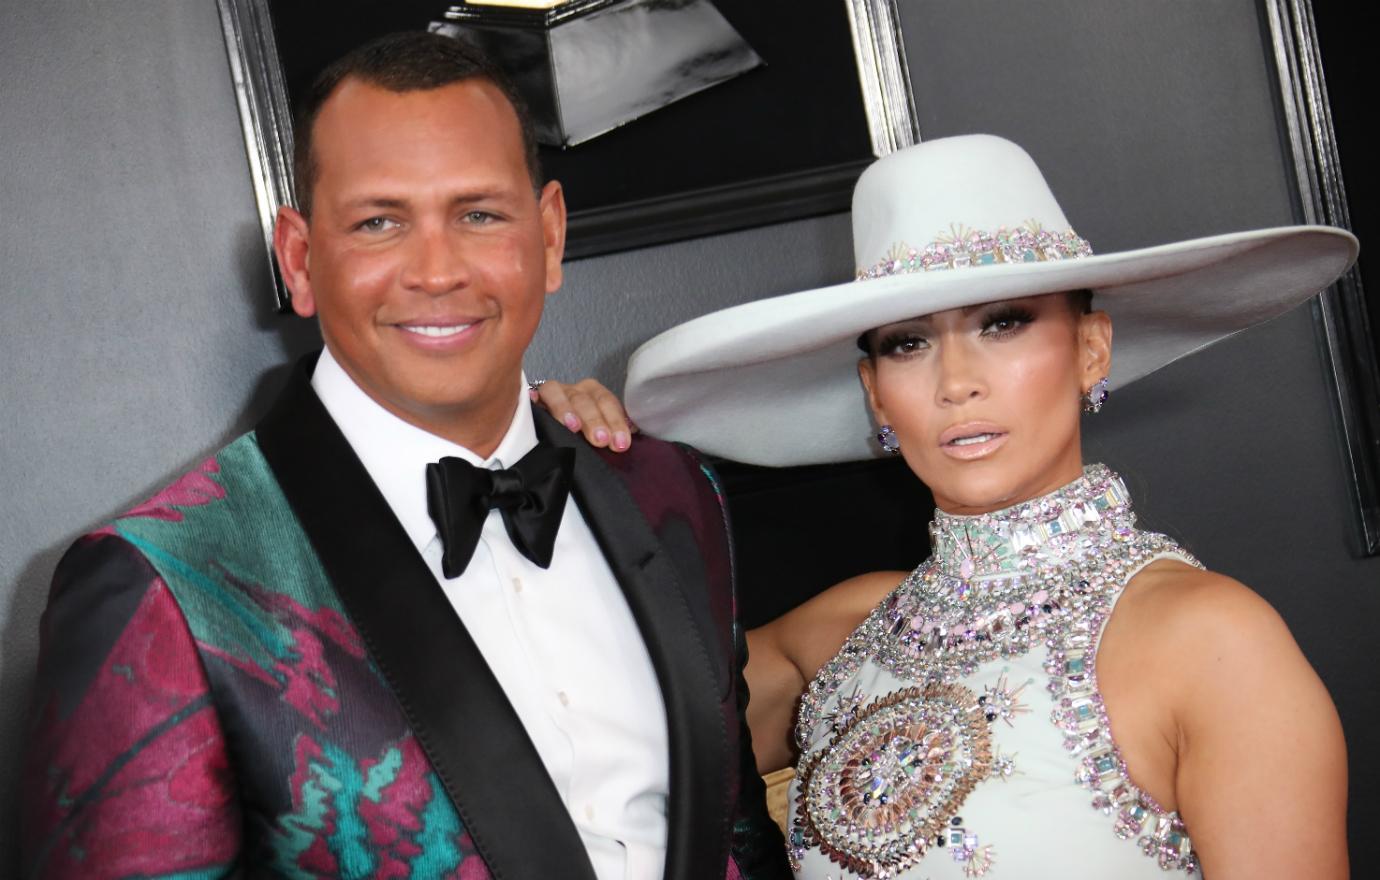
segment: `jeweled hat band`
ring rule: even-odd
[[[954,228],[949,235],[941,237],[918,249],[903,243],[895,244],[885,258],[871,267],[859,267],[856,278],[860,281],[893,275],[1003,264],[1041,262],[1083,258],[1094,254],[1091,245],[1071,229],[1060,232],[1046,230],[1033,220],[1011,228],[1001,227],[995,232]]]

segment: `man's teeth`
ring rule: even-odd
[[[407,325],[402,328],[409,332],[430,337],[446,337],[455,335],[469,328],[471,324],[440,326],[423,326]]]
[[[950,441],[952,445],[961,446],[972,445],[986,442],[998,435],[985,433],[966,437],[961,437]]]

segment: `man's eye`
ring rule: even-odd
[[[358,226],[359,229],[371,232],[380,232],[393,228],[396,224],[387,218],[381,217],[373,217],[363,221]]]
[[[495,215],[484,211],[476,210],[468,212],[463,216],[466,223],[477,225],[482,225],[491,222],[496,219]]]

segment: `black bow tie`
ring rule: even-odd
[[[464,571],[475,551],[485,519],[491,509],[498,508],[511,541],[522,554],[542,568],[549,567],[568,495],[575,454],[574,449],[537,446],[509,469],[493,470],[481,469],[460,458],[446,457],[427,466],[428,509],[443,542],[442,570],[447,579],[457,577]]]

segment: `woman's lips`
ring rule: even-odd
[[[940,449],[948,456],[955,459],[967,461],[983,458],[992,454],[1006,442],[1008,434],[994,425],[973,423],[953,427],[944,431],[940,437]]]

